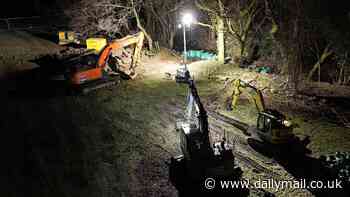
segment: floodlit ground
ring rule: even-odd
[[[9,163],[8,174],[13,178],[8,183],[7,189],[12,192],[13,196],[23,193],[35,196],[177,196],[177,192],[168,179],[168,162],[170,157],[180,153],[178,133],[174,129],[176,119],[181,117],[185,102],[186,88],[177,84],[166,76],[165,73],[174,74],[180,60],[163,50],[160,55],[150,58],[145,57],[143,65],[138,68],[140,75],[135,81],[123,81],[115,87],[99,90],[86,95],[71,95],[59,94],[52,84],[34,84],[26,83],[21,89],[2,92],[1,99],[2,106],[0,130],[5,133],[8,150],[6,164]],[[296,113],[284,106],[282,100],[279,105],[274,105],[274,98],[279,96],[271,94],[271,89],[278,90],[278,76],[262,75],[242,70],[232,65],[220,66],[212,62],[197,62],[188,66],[196,79],[200,95],[207,109],[216,110],[228,115],[240,118],[247,123],[254,124],[256,117],[255,108],[243,99],[238,109],[228,113],[225,108],[232,87],[228,84],[224,90],[225,82],[237,77],[248,80],[257,78],[257,87],[269,87],[266,91],[268,106],[275,106],[297,121],[300,126],[295,130],[299,137],[311,135],[311,142],[308,147],[313,151],[313,157],[337,151],[349,151],[350,131],[315,115],[309,116],[305,113]],[[238,163],[244,171],[244,178],[253,180],[271,178],[281,180],[294,178],[294,174],[286,170],[285,166],[252,150],[241,140],[246,138],[236,129],[210,118],[214,136],[222,135],[220,128],[225,130],[239,142],[235,151],[245,158],[238,158]],[[316,193],[300,189],[286,189],[278,191],[267,190],[279,196],[311,196]],[[14,81],[4,81],[1,86],[6,90],[6,84]],[[19,189],[24,183],[28,191]],[[23,168],[28,169],[23,175]]]
[[[214,74],[215,78],[223,84],[222,80],[227,78],[230,80],[238,78],[242,79],[248,82],[253,80],[252,84],[263,90],[264,98],[268,108],[272,109],[276,109],[282,112],[297,125],[295,132],[298,136],[302,138],[306,136],[311,136],[311,142],[308,147],[313,151],[314,156],[333,153],[337,151],[344,151],[346,152],[350,150],[350,137],[349,128],[346,128],[331,110],[333,108],[347,116],[350,106],[344,103],[349,101],[344,101],[340,104],[339,102],[330,100],[326,102],[319,98],[313,97],[314,98],[305,97],[300,95],[292,96],[285,87],[285,78],[282,76],[274,75],[260,74],[246,70],[240,69],[231,65],[225,65]],[[254,106],[245,99],[244,93],[236,110],[229,112],[226,110],[227,104],[227,99],[232,95],[232,87],[228,86],[222,93],[226,95],[219,97],[217,109],[224,114],[230,115],[251,124],[256,124],[256,119],[257,111]]]

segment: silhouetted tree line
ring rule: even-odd
[[[72,1],[66,0],[65,13],[71,17],[70,26],[74,29],[89,35],[103,32],[112,37],[122,36],[139,29],[147,34],[149,46],[153,48],[154,43],[173,49],[176,35],[181,32],[176,29],[182,12],[191,9],[196,11],[199,19],[197,28],[206,28],[214,33],[217,40],[217,49],[220,63],[226,55],[240,60],[245,59],[251,63],[255,60],[262,57],[278,65],[278,70],[288,75],[292,85],[296,87],[301,80],[306,80],[326,81],[339,84],[349,84],[350,78],[349,58],[347,50],[350,46],[349,37],[350,10],[345,1],[333,2],[329,0],[324,1],[314,0],[305,1],[301,0],[165,0],[161,1],[153,0],[106,0],[98,1],[88,0]]]

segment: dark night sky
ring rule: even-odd
[[[11,17],[22,16],[29,16],[37,13],[33,13],[34,9],[34,5],[32,1],[24,1],[20,2],[8,1],[9,2],[5,4],[7,5],[2,5],[1,8],[1,18]]]
[[[43,15],[43,13],[48,11],[55,12],[59,12],[57,4],[71,4],[76,0],[28,0],[22,1],[10,0],[0,6],[0,18],[17,17],[28,16]],[[321,14],[331,16],[331,23],[342,26],[345,24],[341,23],[347,22],[345,25],[348,29],[349,24],[348,24],[350,16],[350,8],[346,1],[338,1],[325,0],[321,9]]]
[[[56,6],[54,6],[56,1],[54,0],[34,0],[18,1],[10,0],[12,1],[7,1],[5,5],[4,2],[0,7],[0,18],[15,17],[30,16],[39,15],[44,11],[46,11],[48,7],[54,8]]]

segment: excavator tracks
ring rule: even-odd
[[[263,173],[270,178],[277,178],[281,177],[281,175],[266,167],[260,164],[256,161],[252,159],[246,155],[243,154],[237,151],[233,151],[233,154],[238,161],[244,163],[242,164],[248,166],[246,167],[254,168],[256,172],[261,173]]]
[[[276,162],[272,159],[264,156],[257,152],[249,145],[247,141],[247,137],[231,129],[226,129],[228,128],[222,125],[225,125],[232,128],[232,124],[231,122],[232,120],[228,118],[223,119],[222,117],[224,116],[220,115],[219,115],[215,112],[209,112],[209,117],[216,121],[212,121],[210,125],[210,129],[218,134],[222,135],[224,130],[224,132],[225,138],[230,142],[236,146],[240,146],[245,149],[245,151],[250,153],[253,155],[266,163],[272,163]],[[246,125],[243,122],[242,127],[248,129],[248,125]]]
[[[261,164],[256,160],[258,160],[263,163],[269,165],[273,165],[274,161],[266,158],[264,156],[260,155],[253,150],[247,143],[245,139],[237,135],[231,135],[227,137],[227,140],[232,143],[234,147],[232,152],[239,162],[246,166],[250,168],[254,168],[258,173],[263,173],[270,177],[271,178],[276,178],[281,176],[281,175],[268,168]],[[216,128],[211,127],[210,130],[216,134],[221,131]],[[247,153],[243,153],[243,151],[239,151],[242,149]]]
[[[241,163],[247,167],[255,169],[255,171],[259,173],[263,173],[270,178],[278,178],[282,176],[279,173],[275,172],[269,168],[262,164],[265,164],[272,167],[276,162],[272,159],[264,156],[257,152],[251,147],[248,145],[247,138],[242,135],[226,129],[222,124],[228,125],[232,125],[227,119],[223,119],[219,118],[220,116],[215,115],[215,112],[210,112],[209,117],[213,119],[210,125],[210,129],[215,136],[216,137],[225,135],[227,141],[234,146],[233,150],[233,154],[237,159]]]

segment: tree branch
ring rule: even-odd
[[[194,23],[196,24],[204,27],[207,27],[211,29],[215,29],[214,28],[212,25],[199,22]]]
[[[132,7],[119,5],[115,4],[98,4],[95,6],[100,7],[110,7],[119,8],[132,9]]]
[[[196,6],[200,9],[209,13],[217,15],[217,12],[205,6],[198,1],[200,0],[196,0],[195,3]]]

